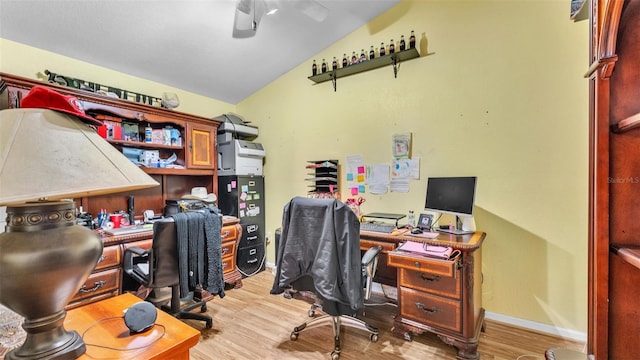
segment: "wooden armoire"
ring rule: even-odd
[[[598,360],[623,360],[640,359],[640,0],[592,0],[590,20],[591,28],[590,66],[587,75],[590,79],[590,149],[589,222],[588,352],[591,358]]]

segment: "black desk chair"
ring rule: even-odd
[[[322,325],[331,324],[334,338],[334,349],[331,354],[333,360],[339,359],[341,349],[340,340],[340,331],[342,325],[367,331],[371,341],[375,342],[378,338],[378,329],[355,317],[363,307],[365,299],[369,299],[371,292],[371,283],[377,264],[377,257],[382,248],[378,247],[370,249],[361,257],[359,236],[359,220],[349,207],[334,199],[311,199],[298,197],[291,200],[285,207],[278,256],[276,275],[271,293],[276,294],[300,291],[312,292],[325,315],[313,319],[294,328],[290,336],[290,340],[296,340],[302,331]],[[309,316],[314,315],[315,305],[309,311]]]
[[[152,290],[145,300],[152,303],[166,312],[179,319],[191,319],[205,321],[206,328],[212,328],[213,321],[211,317],[205,314],[190,312],[199,307],[201,312],[207,312],[207,302],[214,296],[202,296],[202,292],[195,291],[181,300],[180,289],[179,258],[177,228],[176,223],[171,219],[154,223],[153,243],[151,249],[145,250],[136,247],[128,248],[124,255],[124,269],[125,273],[142,285]],[[169,287],[171,291],[170,299],[162,295],[161,289]],[[170,306],[165,304],[170,301]]]

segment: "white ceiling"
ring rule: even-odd
[[[298,10],[300,4],[310,0],[270,0],[280,9],[275,14],[263,17],[254,36],[249,38],[232,38],[237,0],[4,0],[0,0],[0,37],[178,88],[233,104],[237,103],[282,75],[395,5],[400,0],[316,0],[330,11],[325,20],[319,23]]]

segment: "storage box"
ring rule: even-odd
[[[146,166],[151,166],[152,163],[159,160],[159,151],[157,150],[143,150],[140,156],[140,162],[144,164]]]

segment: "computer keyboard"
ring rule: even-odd
[[[394,225],[381,223],[377,222],[362,222],[360,225],[360,230],[367,231],[383,233],[390,233],[396,228]]]

